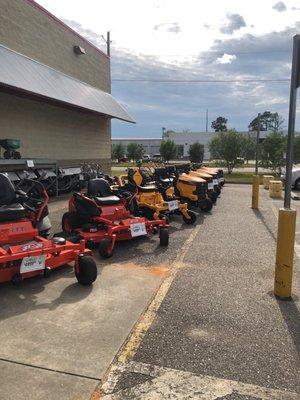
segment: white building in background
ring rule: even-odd
[[[167,135],[169,139],[174,141],[178,146],[178,152],[179,156],[184,158],[188,158],[189,149],[191,145],[197,142],[204,145],[204,160],[209,160],[210,158],[209,143],[212,139],[217,133],[213,132],[180,132],[168,131]],[[118,143],[122,143],[126,148],[129,143],[136,143],[142,145],[144,150],[144,154],[149,154],[151,157],[155,154],[159,154],[159,149],[162,139],[160,138],[112,138],[112,146]],[[261,140],[265,138],[268,132],[261,132],[260,135]],[[247,134],[250,132],[240,132],[241,133]],[[251,132],[255,136],[256,136],[256,132]]]

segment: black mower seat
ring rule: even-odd
[[[117,196],[111,195],[112,196],[100,197],[94,197],[95,200],[98,205],[113,205],[118,204],[122,201]]]
[[[149,193],[155,191],[155,192],[159,190],[154,186],[138,186],[138,190],[141,192]]]
[[[17,203],[16,204],[6,205],[0,206],[0,222],[5,222],[17,220],[21,219],[26,217],[26,210],[21,204]]]

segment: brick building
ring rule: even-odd
[[[108,56],[32,0],[0,0],[0,118],[1,124],[0,139],[12,138],[21,140],[20,152],[24,158],[45,158],[58,160],[61,165],[74,165],[86,160],[100,162],[105,170],[109,170],[111,155],[111,118],[116,118],[133,123],[132,119],[110,94],[110,60]]]

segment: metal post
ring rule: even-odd
[[[284,204],[284,208],[290,208],[291,202],[291,183],[292,177],[293,155],[293,146],[295,126],[296,110],[297,88],[299,85],[299,59],[300,35],[295,35],[293,38],[293,47],[292,70],[291,75],[290,98],[289,110],[288,133],[288,138],[286,158],[286,174],[285,185]]]
[[[258,164],[259,152],[259,148],[260,130],[260,118],[261,114],[259,112],[257,119],[257,129],[256,146],[256,154],[255,171],[255,175],[258,175]]]
[[[296,211],[291,209],[291,184],[293,160],[293,147],[296,112],[296,103],[297,89],[300,85],[300,35],[293,36],[293,52],[291,78],[289,112],[288,137],[286,163],[286,179],[285,184],[284,207],[279,210],[278,227],[275,270],[274,293],[278,297],[286,299],[291,297],[292,293],[293,266],[294,254],[294,249],[296,222]]]
[[[106,41],[107,45],[107,54],[110,58],[111,53],[111,49],[110,51],[111,47],[110,32],[109,30],[107,33],[107,37]]]

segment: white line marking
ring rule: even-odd
[[[271,400],[299,400],[299,394],[285,390],[281,390],[258,386],[256,385],[199,374],[199,375],[193,373],[142,363],[132,361],[124,365],[118,367],[122,368],[122,372],[131,372],[148,376],[149,380],[136,386],[121,390],[115,393],[107,392],[103,392],[106,394],[102,398],[106,400],[122,400],[126,398],[143,400],[170,399],[187,399],[216,400],[222,397],[234,394],[254,397],[258,399]],[[115,382],[114,372],[107,379]]]

